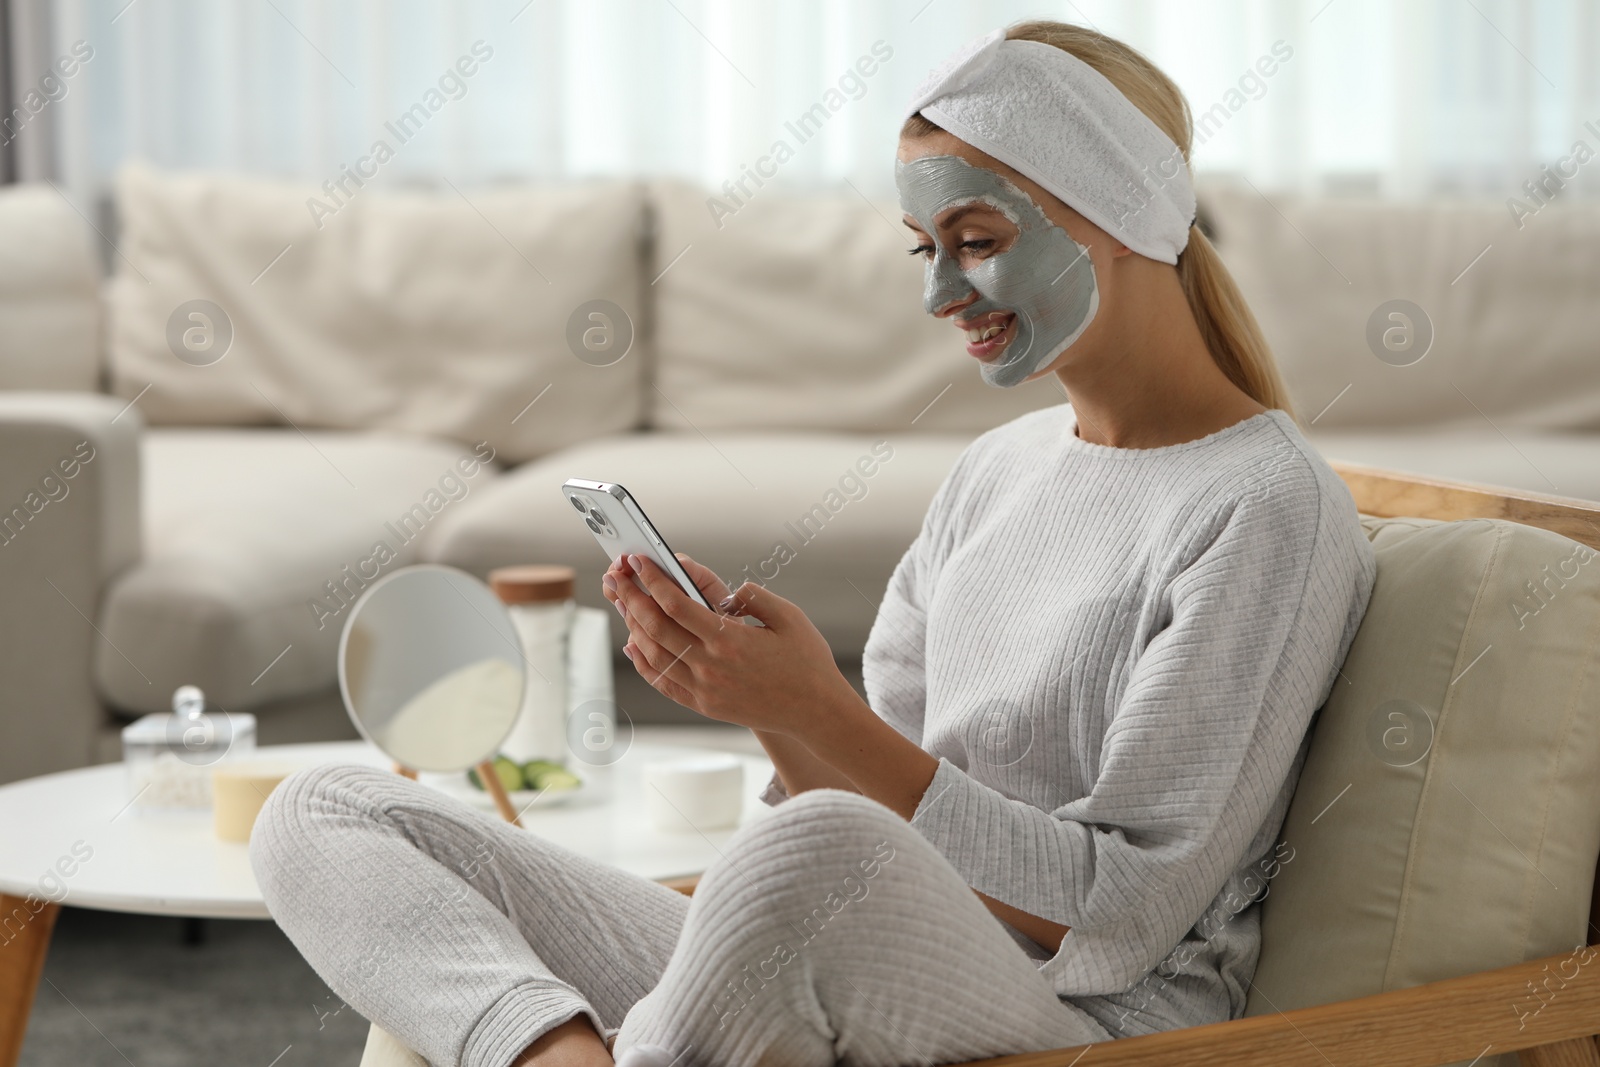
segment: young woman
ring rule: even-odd
[[[753,583],[731,592],[704,566],[683,560],[718,612],[694,605],[649,561],[617,560],[604,582],[631,635],[624,652],[658,690],[702,715],[754,729],[776,764],[771,816],[737,833],[692,899],[573,855],[394,775],[342,765],[297,774],[274,793],[252,839],[252,859],[273,915],[336,993],[437,1064],[656,1065],[947,1063],[1218,1021],[1241,1014],[1260,943],[1254,897],[1288,855],[1277,841],[1313,712],[1326,698],[1370,596],[1375,562],[1346,488],[1298,432],[1268,350],[1226,272],[1193,222],[1187,107],[1175,86],[1133,49],[1079,27],[1034,21],[971,43],[931,76],[910,106],[895,167],[907,224],[926,263],[925,308],[965,332],[980,373],[998,387],[1056,374],[1070,400],[982,434],[957,460],[892,578],[864,653],[865,701],[838,672],[826,642],[797,606]]]

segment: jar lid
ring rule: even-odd
[[[559,601],[574,598],[576,573],[571,566],[544,564],[529,564],[497,568],[489,572],[489,584],[501,601],[508,604]]]

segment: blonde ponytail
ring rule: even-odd
[[[1208,349],[1221,370],[1240,389],[1267,408],[1278,408],[1295,417],[1291,401],[1275,360],[1255,318],[1214,247],[1197,226],[1191,226],[1188,245],[1179,257],[1177,268],[1181,285]]]
[[[1212,357],[1230,381],[1263,406],[1294,413],[1287,390],[1265,337],[1217,252],[1198,227],[1191,227],[1188,245],[1178,259],[1177,268],[1183,291]],[[1035,41],[1063,49],[1096,69],[1157,125],[1189,158],[1192,140],[1192,118],[1187,102],[1177,85],[1137,50],[1103,34],[1080,26],[1047,20],[1030,20],[1007,27],[1008,39]],[[920,136],[939,128],[919,114],[910,117],[901,132],[905,136]]]

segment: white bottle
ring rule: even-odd
[[[571,567],[556,565],[525,565],[494,569],[489,576],[489,585],[506,605],[521,640],[525,675],[524,693],[520,715],[499,751],[519,762],[538,759],[567,763],[568,644],[574,611],[575,570]]]

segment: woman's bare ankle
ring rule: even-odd
[[[512,1067],[609,1067],[614,1061],[603,1040],[585,1015],[581,1014],[547,1032],[529,1045],[513,1063]]]

